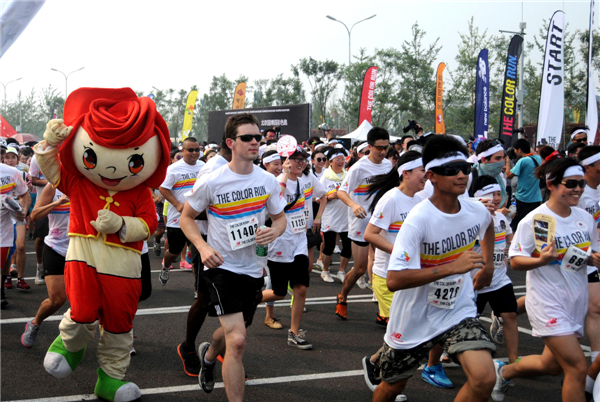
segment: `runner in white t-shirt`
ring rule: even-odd
[[[226,393],[230,400],[244,400],[244,370],[242,360],[245,346],[246,330],[245,326],[251,323],[256,307],[262,298],[263,270],[256,257],[257,245],[268,245],[285,231],[286,219],[283,210],[285,204],[277,180],[272,175],[253,165],[253,161],[257,158],[261,137],[257,119],[251,114],[244,113],[230,117],[226,124],[223,145],[232,150],[232,159],[230,163],[201,178],[197,187],[188,198],[182,214],[181,226],[186,236],[197,248],[206,267],[205,277],[210,293],[209,315],[219,317],[221,328],[214,332],[212,343],[205,342],[198,347],[201,366],[199,382],[205,392],[211,392],[214,386],[214,363],[219,355],[225,352],[222,370]],[[208,241],[204,241],[194,219],[204,210],[208,210]],[[271,228],[259,228],[264,224],[267,211],[272,220]]]
[[[35,239],[35,248],[37,264],[37,268],[35,282],[36,285],[42,285],[45,283],[43,273],[44,272],[43,265],[42,256],[44,245],[44,239],[48,234],[48,218],[47,216],[35,223],[34,237]],[[35,191],[35,198],[37,199],[41,194],[44,188],[48,183],[40,169],[35,153],[31,160],[29,172]],[[32,191],[32,202],[34,208],[36,202]]]
[[[562,398],[566,401],[585,401],[584,384],[587,371],[587,361],[578,341],[583,334],[585,317],[587,312],[588,297],[587,264],[600,267],[600,241],[598,231],[591,215],[577,206],[586,184],[582,166],[570,158],[554,160],[541,165],[536,174],[538,178],[545,178],[550,195],[548,201],[532,211],[520,221],[510,247],[509,255],[512,269],[527,271],[527,290],[526,305],[533,336],[541,337],[546,345],[542,354],[522,357],[517,363],[507,365],[495,361],[497,378],[492,397],[495,401],[502,401],[510,380],[519,377],[565,374],[562,390]],[[554,235],[548,233],[548,224],[533,219],[537,213],[553,217],[556,227]],[[545,242],[540,251],[536,246],[535,239]]]
[[[200,153],[200,147],[196,139],[192,137],[188,137],[183,141],[182,148],[183,158],[168,167],[165,179],[161,185],[159,191],[169,203],[166,223],[167,231],[168,248],[165,252],[159,279],[160,283],[164,286],[168,283],[170,267],[177,257],[187,245],[188,241],[179,224],[180,215],[186,201],[185,194],[192,189],[196,181],[197,175],[204,164],[204,162],[198,160]],[[186,261],[183,258],[180,264],[182,268],[189,268]]]
[[[459,141],[447,136],[437,136],[428,141],[422,154],[427,176],[434,186],[434,194],[413,208],[404,221],[392,250],[387,276],[387,285],[390,291],[395,291],[382,351],[375,369],[376,377],[383,381],[374,389],[373,401],[388,401],[404,391],[408,380],[418,368],[421,361],[436,344],[441,344],[452,359],[460,363],[467,377],[467,382],[458,394],[465,400],[486,400],[493,390],[494,368],[491,353],[497,349],[476,317],[474,290],[490,284],[493,274],[493,255],[494,233],[490,213],[481,203],[457,198],[467,189],[467,178],[472,165],[466,162],[468,151]],[[481,240],[482,255],[472,251],[478,236]],[[472,278],[469,271],[483,266],[485,267]]]
[[[369,245],[364,239],[364,232],[369,222],[370,215],[368,208],[371,202],[367,193],[370,185],[376,176],[388,173],[392,168],[392,164],[386,157],[389,146],[389,134],[384,128],[374,127],[367,133],[367,141],[370,154],[356,162],[348,172],[337,194],[340,200],[348,206],[348,219],[349,225],[348,236],[352,241],[352,254],[354,258],[354,267],[346,274],[341,292],[337,296],[336,314],[343,320],[347,319],[347,297],[354,285],[367,272]]]

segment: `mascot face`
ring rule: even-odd
[[[72,153],[74,161],[79,171],[94,184],[110,191],[123,191],[131,189],[146,181],[156,170],[160,162],[161,148],[158,137],[154,136],[148,139],[148,141],[138,147],[134,147],[122,149],[108,148],[93,142],[83,127],[79,127],[73,140]]]

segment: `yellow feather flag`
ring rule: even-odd
[[[193,117],[193,113],[195,106],[196,99],[199,91],[192,90],[188,95],[185,109],[183,123],[181,141],[184,141],[189,135],[192,129]]]
[[[246,86],[246,82],[240,82],[236,87],[234,94],[233,105],[232,109],[243,109],[245,108]]]

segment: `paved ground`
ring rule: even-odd
[[[290,322],[289,301],[279,302],[274,311],[284,324],[284,330],[272,330],[263,325],[264,307],[260,307],[250,328],[244,362],[249,378],[246,389],[246,401],[328,401],[370,401],[372,395],[362,379],[361,358],[376,351],[381,345],[385,329],[375,324],[376,304],[371,302],[371,292],[356,287],[352,293],[348,308],[349,319],[344,323],[334,315],[335,297],[341,286],[337,280],[334,284],[323,283],[317,273],[312,273],[306,310],[302,325],[315,349],[301,352],[286,345],[286,334]],[[173,271],[169,284],[163,288],[158,282],[159,259],[150,249],[154,290],[150,298],[140,304],[134,326],[136,355],[132,358],[127,377],[142,389],[143,401],[182,401],[186,400],[227,401],[221,382],[211,394],[206,394],[199,388],[197,379],[186,376],[176,351],[177,345],[183,340],[187,311],[193,300],[193,273],[185,271]],[[27,292],[7,291],[10,306],[1,312],[0,326],[1,356],[1,380],[0,401],[25,400],[66,401],[92,400],[97,368],[95,353],[97,341],[91,342],[79,368],[68,379],[58,380],[47,374],[42,366],[45,352],[58,333],[58,324],[65,307],[43,324],[33,349],[24,348],[20,341],[25,322],[33,317],[40,303],[47,296],[45,286],[34,286],[35,260],[32,241],[27,241],[28,257],[26,274],[33,289]],[[560,377],[516,381],[505,401],[560,401]],[[421,381],[419,372],[409,383],[406,393],[410,401],[452,401],[466,379],[460,367],[450,366],[445,369],[455,385],[455,390],[440,390]],[[520,355],[540,353],[543,347],[542,340],[531,337],[527,318],[522,316],[520,320]],[[198,343],[209,339],[218,322],[209,317],[198,338]],[[518,293],[524,294],[525,274],[518,272],[509,272]],[[496,358],[506,358],[506,348],[499,346]],[[585,337],[582,341],[584,351],[590,352]],[[489,312],[483,319],[488,323]]]

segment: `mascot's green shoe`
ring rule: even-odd
[[[86,348],[74,353],[67,350],[64,345],[60,334],[51,345],[46,354],[44,361],[44,367],[48,373],[57,378],[64,378],[71,374],[74,371],[81,361],[85,353]]]
[[[98,377],[94,392],[100,399],[117,402],[127,402],[140,400],[141,396],[141,392],[137,385],[131,382],[126,382],[109,377],[100,367],[97,371]]]

